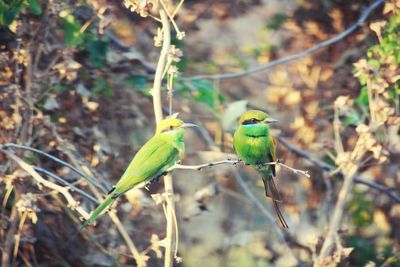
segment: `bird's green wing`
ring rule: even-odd
[[[174,165],[179,159],[179,150],[169,141],[165,140],[162,136],[158,135],[150,139],[137,153],[131,162],[123,175],[119,181],[115,186],[113,193],[114,198],[115,198],[124,193],[136,185],[142,182],[161,175],[163,173],[170,167]]]
[[[137,153],[129,165],[127,169],[119,181],[111,191],[104,201],[94,210],[89,218],[82,227],[85,227],[94,222],[99,215],[117,198],[124,193],[138,184],[149,179],[154,178],[160,175],[179,160],[179,153],[177,148],[170,141],[166,140],[161,136],[155,136],[146,143]]]

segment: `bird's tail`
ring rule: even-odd
[[[288,226],[280,209],[279,204],[282,200],[278,190],[277,189],[275,183],[273,179],[274,178],[271,172],[269,171],[267,172],[262,172],[262,178],[265,190],[265,195],[270,198],[272,199],[276,213],[281,224],[283,228],[288,228]]]
[[[82,229],[93,223],[100,214],[110,205],[111,205],[115,198],[113,194],[109,194],[103,202],[101,202],[99,206],[93,211],[91,215],[85,222],[82,226],[81,229]]]

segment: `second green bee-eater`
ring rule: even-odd
[[[233,144],[236,152],[242,161],[246,164],[252,165],[262,177],[266,196],[272,198],[275,210],[280,222],[284,228],[289,228],[281,212],[278,204],[281,200],[280,194],[276,188],[273,178],[275,177],[275,165],[265,165],[267,163],[276,161],[276,143],[275,138],[271,135],[269,124],[277,121],[277,120],[270,118],[267,113],[257,110],[249,110],[242,114],[239,120],[239,125],[234,135]]]
[[[128,167],[120,179],[110,191],[105,199],[91,214],[88,220],[84,223],[83,227],[93,223],[100,214],[115,200],[126,192],[139,184],[161,176],[178,161],[182,159],[185,150],[184,139],[185,128],[196,126],[196,125],[189,123],[184,123],[182,120],[174,118],[168,118],[161,121],[157,126],[155,135],[143,145],[133,158]]]

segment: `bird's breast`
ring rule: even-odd
[[[239,137],[237,136],[234,141],[235,143],[235,149],[240,158],[247,164],[259,164],[263,163],[268,162],[268,136],[251,136],[243,135]]]

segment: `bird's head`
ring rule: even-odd
[[[190,127],[196,127],[197,125],[190,123],[186,123],[183,121],[179,119],[175,118],[166,118],[158,123],[156,131],[156,134],[159,134],[164,132],[171,131],[178,129],[182,129]]]
[[[239,120],[239,125],[245,125],[263,123],[267,123],[267,124],[271,123],[278,122],[278,120],[272,118],[266,113],[262,111],[256,110],[249,110],[242,114],[242,115]]]

